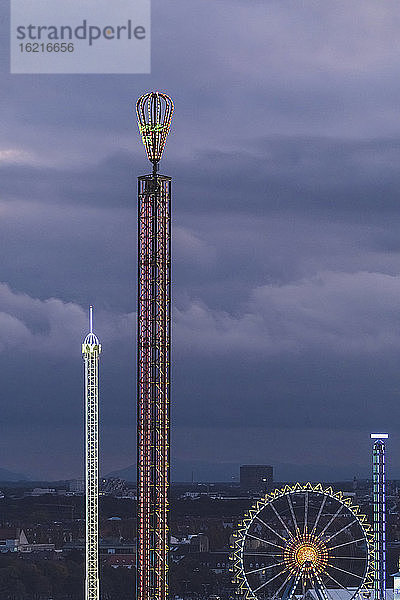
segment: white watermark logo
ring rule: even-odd
[[[11,73],[150,73],[150,0],[61,0],[11,0]]]

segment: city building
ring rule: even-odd
[[[74,480],[69,480],[68,485],[69,491],[75,494],[84,494],[85,490],[85,480],[83,479],[72,479]]]
[[[115,568],[122,567],[130,569],[136,567],[136,548],[134,544],[108,544],[105,542],[101,542],[99,549],[100,559],[102,563]]]
[[[103,495],[121,496],[125,494],[128,490],[128,488],[125,480],[119,478],[112,477],[108,478],[104,478],[100,480],[99,487],[100,493]]]
[[[57,493],[56,489],[54,488],[42,488],[36,487],[31,491],[26,493],[25,495],[34,497],[48,495],[56,495]]]
[[[27,538],[23,529],[17,528],[2,528],[0,531],[0,553],[9,552],[16,552],[22,546],[28,544]]]

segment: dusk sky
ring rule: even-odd
[[[176,110],[160,171],[173,177],[173,294],[172,459],[174,480],[218,480],[237,478],[239,464],[274,464],[277,479],[334,479],[370,476],[370,431],[388,431],[389,476],[400,478],[400,65],[400,6],[398,0],[301,0],[152,0],[152,75],[9,75],[9,2],[1,0],[0,231],[0,344],[1,406],[0,467],[36,478],[54,479],[80,477],[83,472],[83,364],[80,345],[87,330],[88,304],[95,304],[95,330],[101,341],[101,461],[103,474],[132,465],[136,457],[135,336],[136,304],[136,177],[150,171],[133,113],[137,97],[150,90],[166,91],[174,100]]]

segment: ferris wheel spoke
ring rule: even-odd
[[[359,579],[363,581],[364,577],[351,572],[344,569],[342,569],[333,565],[329,563],[328,564],[327,566],[334,569],[342,572],[351,576]]]
[[[301,579],[302,575],[304,571],[304,566],[303,566],[294,579],[293,583],[287,596],[286,595],[287,600],[291,600],[292,599],[294,594]]]
[[[328,590],[324,583],[317,573],[315,573],[315,578],[320,587],[322,594],[325,600],[333,600],[332,597],[328,591]]]
[[[295,529],[295,531],[298,531],[298,526],[294,511],[293,505],[291,501],[290,496],[291,495],[287,494],[287,499],[291,514]]]
[[[284,555],[281,553],[268,553],[250,552],[243,552],[243,556],[258,556],[277,557],[281,557]]]
[[[329,588],[324,584],[326,583],[322,582],[322,585],[326,595],[327,595],[330,600],[336,600],[329,590]]]
[[[361,541],[365,542],[365,538],[360,538],[358,539],[349,541],[332,547],[328,547],[329,550],[331,550],[335,549],[356,543],[361,542]]]
[[[284,547],[273,543],[268,541],[268,540],[252,535],[254,534],[246,533],[247,536],[262,542],[275,547],[285,550],[285,548]]]
[[[325,585],[321,582],[319,587],[324,600],[333,600],[333,599]]]
[[[289,573],[284,581],[272,597],[271,600],[274,600],[280,593],[284,587],[288,582],[291,577],[293,577],[292,573]]]
[[[339,508],[324,528],[320,533],[319,535],[322,536],[329,527],[337,517],[341,511],[343,507],[341,504]]]
[[[273,567],[280,566],[286,563],[282,562],[279,562],[272,565],[266,566],[249,571],[245,571],[246,576],[247,575],[258,572],[273,568]]]
[[[322,502],[318,513],[312,530],[312,534],[314,534],[318,523],[323,510],[325,504],[327,499],[327,496],[324,495],[323,497],[323,501]]]
[[[365,561],[365,559],[364,557],[360,557],[340,556],[332,556],[334,555],[330,556],[331,559],[342,560],[340,559],[347,560],[360,560]]]
[[[290,531],[285,523],[276,509],[272,503],[271,505],[270,505],[277,517],[287,532],[291,538],[293,538],[293,534]]]
[[[253,594],[254,593],[258,591],[277,578],[285,572],[285,569],[282,569],[279,573],[274,576],[262,584],[257,588],[253,590]]]
[[[278,537],[286,543],[286,539],[282,536],[276,531],[266,523],[265,523],[257,514],[255,518],[259,521],[268,529]]]
[[[353,525],[358,522],[358,519],[354,519],[354,520],[332,535],[325,541],[326,544],[332,539],[341,533],[346,530]]]
[[[331,575],[326,571],[325,570],[325,575],[330,579],[342,589],[346,591],[352,596],[354,594],[344,586]]]
[[[306,491],[305,495],[304,514],[304,524],[303,533],[306,533],[308,528],[308,491]]]

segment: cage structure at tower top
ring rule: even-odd
[[[164,93],[154,91],[142,95],[138,100],[136,106],[138,125],[147,156],[156,171],[158,162],[161,160],[163,153],[167,137],[169,133],[174,109],[174,105],[171,98]]]
[[[330,488],[324,489],[321,484],[314,485],[307,483],[276,490],[259,500],[247,513],[235,533],[232,556],[233,581],[237,584],[237,593],[246,600],[288,600],[302,598],[310,591],[320,600],[331,600],[335,595],[333,590],[340,590],[345,600],[352,600],[360,591],[368,595],[372,586],[372,567],[373,545],[372,529],[358,507],[340,492],[335,492]]]
[[[98,346],[101,352],[101,348],[98,337],[94,334],[93,329],[93,306],[90,306],[89,311],[89,331],[85,338],[83,342],[82,348],[82,352],[85,353],[86,351],[86,347],[88,346],[87,350],[90,350],[94,346]]]

